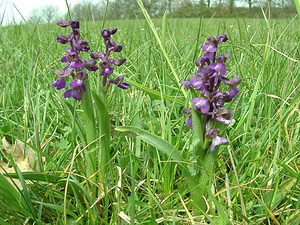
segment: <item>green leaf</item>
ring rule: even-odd
[[[173,102],[174,102],[179,105],[184,106],[185,104],[186,103],[182,100],[181,101],[179,96],[172,96],[163,94],[157,91],[146,87],[141,84],[138,83],[138,82],[131,80],[127,78],[126,81],[132,86],[142,91],[150,96],[154,99],[159,99],[160,101],[162,97],[166,100]],[[182,97],[180,98],[183,99]]]
[[[204,133],[203,128],[203,122],[202,116],[197,110],[193,109],[192,111],[192,115],[193,133],[193,149],[194,154],[199,156],[199,160],[204,160],[205,154],[206,154]]]
[[[31,198],[31,194],[26,183],[21,171],[20,170],[18,166],[16,164],[12,158],[11,161],[15,170],[22,187],[23,191],[22,195],[28,208],[31,212],[33,217],[37,216],[36,215],[36,211],[32,204]]]
[[[98,152],[98,162],[99,168],[98,168],[100,180],[100,182],[104,182],[106,171],[107,164],[110,157],[110,120],[107,108],[105,104],[105,94],[101,95],[103,96],[102,98],[94,92],[92,92],[93,96],[93,100],[94,99],[97,106],[96,109],[99,128],[99,139],[100,149]]]
[[[38,204],[43,205],[46,207],[53,209],[61,213],[64,213],[64,208],[63,206],[47,203],[46,203],[38,201],[33,201]],[[68,209],[66,209],[66,213],[74,218],[74,219],[78,219],[78,217],[75,213]]]
[[[287,172],[292,176],[298,179],[300,179],[300,173],[296,171],[289,165],[285,163],[282,164],[283,169]]]
[[[264,202],[267,203],[268,203],[269,201],[271,210],[274,210],[286,197],[291,191],[292,187],[296,184],[297,180],[298,179],[291,177],[293,178],[291,178],[280,184],[279,188],[276,188],[272,191],[265,194],[264,198]]]
[[[2,218],[0,216],[0,224],[3,225],[10,225],[12,224],[7,222]]]
[[[174,160],[181,161],[183,161],[183,158],[180,152],[176,150],[174,146],[173,146],[168,142],[160,137],[146,131],[142,129],[135,127],[123,126],[125,127],[116,127],[115,130],[117,131],[124,132],[128,132],[132,133],[137,136],[142,140],[146,142],[159,150],[165,154],[170,158]]]
[[[57,176],[44,173],[34,172],[22,172],[22,175],[25,180],[38,181],[49,183],[54,183],[54,184],[58,183],[61,179],[64,179],[64,177]],[[15,173],[9,173],[4,175],[6,176],[17,179],[18,177],[19,176]]]
[[[298,14],[299,17],[300,15],[300,1],[298,0],[294,0],[294,3],[296,7]]]
[[[22,214],[28,217],[31,217],[31,213],[28,211],[26,207],[24,207],[26,204],[20,193],[7,179],[7,178],[0,173],[0,199],[1,199],[5,200],[3,201],[9,203],[9,210],[13,209],[13,210],[17,211]]]

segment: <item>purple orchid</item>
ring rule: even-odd
[[[82,98],[82,93],[86,92],[85,84],[84,83],[88,76],[85,70],[92,71],[98,70],[95,60],[91,59],[89,60],[85,60],[81,58],[81,52],[88,52],[90,48],[87,40],[80,39],[80,22],[73,20],[71,21],[59,21],[57,24],[62,27],[71,27],[72,30],[69,36],[61,35],[57,35],[57,41],[62,44],[70,43],[70,47],[66,48],[66,54],[62,57],[60,61],[67,64],[62,70],[55,70],[54,72],[59,78],[52,83],[52,87],[60,90],[66,87],[66,78],[71,77],[73,78],[69,85],[70,89],[66,90],[64,94],[64,98],[73,98],[79,100]]]
[[[116,34],[117,30],[117,28],[109,29],[106,28],[102,30],[101,34],[104,40],[105,47],[105,51],[101,53],[96,52],[92,52],[90,55],[93,60],[99,60],[100,67],[101,69],[101,73],[100,73],[103,79],[103,86],[107,88],[110,84],[114,84],[118,87],[122,89],[127,89],[129,88],[129,84],[125,82],[123,82],[124,80],[124,75],[121,75],[115,79],[108,79],[109,76],[114,73],[115,67],[116,66],[120,66],[127,60],[124,58],[117,59],[111,58],[111,54],[114,52],[121,52],[123,48],[123,46],[111,40],[112,35]]]
[[[212,138],[210,150],[214,151],[217,146],[229,141],[225,138],[217,135],[218,129],[212,128],[213,122],[218,122],[227,125],[231,123],[232,119],[232,113],[230,110],[222,108],[226,102],[230,102],[239,93],[239,89],[236,87],[240,82],[240,78],[226,78],[227,69],[225,64],[229,57],[229,55],[216,55],[218,47],[221,43],[226,42],[228,39],[226,35],[222,33],[217,40],[215,37],[209,37],[205,43],[201,47],[204,52],[203,56],[195,62],[196,66],[198,67],[197,74],[192,74],[190,80],[180,82],[187,89],[199,90],[201,97],[196,97],[191,100],[194,109],[201,113],[203,118],[206,123],[206,136]],[[188,116],[185,125],[192,128],[192,124],[191,113],[186,109],[182,112]],[[229,88],[229,90],[224,92],[220,91],[219,89],[222,83],[226,84]]]
[[[66,53],[60,60],[61,62],[68,64],[61,70],[55,70],[54,72],[58,77],[58,79],[52,83],[52,87],[58,90],[64,89],[67,86],[66,79],[71,76],[73,80],[69,84],[70,89],[66,90],[64,94],[64,98],[73,98],[79,100],[82,98],[82,94],[86,92],[85,81],[88,77],[87,71],[94,72],[101,68],[101,72],[100,74],[103,78],[103,86],[108,87],[111,83],[122,89],[129,89],[129,84],[124,81],[124,74],[114,79],[107,79],[114,71],[114,66],[121,66],[126,60],[125,58],[115,59],[110,57],[112,52],[122,52],[123,46],[111,40],[111,36],[117,32],[116,28],[110,29],[103,29],[101,34],[104,39],[105,47],[105,51],[101,53],[93,52],[90,55],[91,58],[87,60],[81,58],[81,52],[89,52],[90,48],[87,40],[80,39],[80,23],[74,20],[70,21],[59,21],[57,24],[62,27],[71,27],[72,30],[69,36],[61,35],[57,35],[57,41],[62,44],[67,44],[68,42],[71,46],[66,49]],[[97,66],[97,60],[100,60],[99,66]]]

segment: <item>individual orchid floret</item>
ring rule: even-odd
[[[192,112],[190,108],[183,108],[182,111],[183,114],[186,115],[187,115],[187,120],[186,118],[185,126],[190,128],[191,129],[193,128],[192,123]]]
[[[61,35],[57,35],[57,41],[62,44],[66,44],[68,43],[71,45],[66,50],[65,54],[60,61],[67,64],[62,70],[55,70],[54,73],[59,77],[56,81],[52,83],[52,87],[58,90],[65,88],[67,84],[65,80],[69,77],[73,78],[69,85],[70,88],[64,93],[64,98],[73,98],[79,100],[82,98],[82,93],[86,92],[85,84],[84,83],[88,76],[86,70],[90,71],[94,71],[98,70],[95,59],[85,60],[81,58],[81,52],[88,52],[90,48],[87,40],[80,39],[80,22],[73,20],[70,21],[59,21],[57,24],[62,27],[71,27],[71,32],[69,36]]]
[[[120,88],[123,89],[128,89],[130,85],[127,83],[122,81],[124,81],[124,75],[121,75],[119,76],[115,79],[111,79],[107,82],[114,84]]]
[[[224,104],[233,100],[239,92],[239,90],[236,86],[240,83],[240,78],[226,78],[227,71],[226,66],[226,62],[229,58],[229,54],[223,55],[217,55],[218,46],[222,43],[226,42],[228,39],[226,35],[222,34],[217,38],[213,37],[209,37],[205,43],[201,47],[204,52],[203,56],[195,62],[198,69],[196,74],[191,75],[190,80],[182,81],[181,84],[187,89],[191,89],[199,91],[199,97],[196,97],[191,100],[194,110],[195,110],[202,114],[203,121],[208,124],[205,129],[206,136],[212,138],[211,151],[214,151],[216,146],[217,146],[229,141],[225,138],[217,135],[218,130],[212,127],[213,122],[218,122],[227,125],[231,123],[232,119],[232,111],[223,108]],[[226,84],[229,89],[228,91],[223,92],[219,90],[222,83]],[[189,127],[192,127],[191,121],[191,115],[188,115]]]

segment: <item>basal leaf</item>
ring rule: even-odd
[[[165,140],[160,137],[142,129],[135,127],[125,126],[123,127],[119,127],[115,128],[116,131],[133,133],[133,134],[137,136],[142,140],[146,142],[159,150],[165,154],[170,158],[174,160],[183,161],[183,157],[179,151],[175,149],[175,147]]]

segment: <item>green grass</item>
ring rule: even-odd
[[[94,196],[89,192],[87,183],[92,185],[86,177],[81,144],[75,129],[77,125],[71,115],[80,115],[78,103],[62,99],[62,93],[51,88],[51,83],[56,79],[53,70],[63,67],[59,60],[66,48],[55,41],[56,34],[69,32],[54,25],[20,25],[0,28],[0,137],[6,137],[12,142],[16,139],[22,140],[38,153],[39,166],[34,174],[15,174],[23,183],[23,191],[3,181],[4,177],[0,175],[0,224],[19,224],[46,223],[57,224],[72,223],[77,220],[79,224],[124,224],[124,213],[139,224],[166,224],[188,224],[211,221],[211,224],[240,224],[300,224],[299,149],[300,113],[299,109],[300,93],[299,45],[300,41],[299,20],[221,19],[167,19],[154,21],[158,37],[154,35],[146,20],[107,21],[105,27],[117,27],[121,30],[116,36],[116,41],[125,45],[121,55],[127,57],[126,65],[117,69],[117,73],[125,73],[127,81],[133,86],[127,91],[114,90],[114,95],[109,101],[112,126],[134,126],[142,128],[167,140],[186,156],[190,156],[187,148],[191,145],[192,132],[183,128],[184,119],[180,108],[188,106],[191,96],[185,97],[176,80],[185,80],[195,69],[193,62],[201,55],[200,46],[209,35],[227,34],[230,40],[220,47],[221,53],[229,52],[231,57],[227,64],[229,77],[240,76],[242,80],[239,97],[229,106],[235,113],[235,122],[223,132],[230,138],[230,144],[218,148],[218,162],[214,178],[213,195],[209,196],[215,206],[202,217],[195,217],[190,210],[189,187],[181,174],[177,164],[152,146],[135,137],[113,131],[111,156],[112,174],[107,180],[107,193],[104,198]],[[90,41],[91,49],[101,50],[100,33],[102,22],[81,24],[82,35]],[[97,88],[97,74],[90,75],[92,87]],[[41,155],[47,159],[41,163]]]

